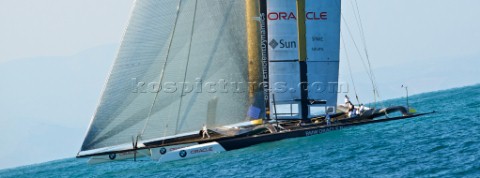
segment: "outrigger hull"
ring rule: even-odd
[[[135,150],[135,151],[116,153],[111,153],[107,155],[100,155],[91,157],[88,161],[88,164],[98,164],[107,162],[118,161],[133,159],[136,157],[137,158],[147,157],[150,156],[150,152],[147,150]]]

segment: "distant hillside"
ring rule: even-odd
[[[382,100],[401,97],[405,97],[405,89],[401,88],[401,85],[408,85],[410,95],[452,88],[472,85],[480,83],[478,78],[480,62],[476,57],[465,59],[440,59],[430,62],[433,60],[420,61],[413,63],[403,63],[399,65],[386,66],[382,68],[373,69],[375,75],[380,94]],[[358,94],[363,103],[373,102],[372,85],[365,71],[361,72],[354,72],[354,79]],[[340,82],[348,82],[348,94],[354,98],[354,91],[345,61],[341,61]],[[343,95],[346,93],[339,93],[339,102],[343,102]],[[352,66],[358,71],[362,66]]]
[[[73,56],[59,57],[39,57],[14,60],[0,64],[0,122],[2,126],[0,130],[0,168],[16,166],[27,163],[33,163],[74,156],[80,147],[84,135],[91,117],[96,107],[106,78],[115,56],[117,45],[105,45],[86,50]]]

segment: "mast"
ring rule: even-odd
[[[266,13],[266,0],[245,0],[246,12],[246,18],[248,54],[248,69],[249,91],[249,99],[250,103],[257,103],[259,98],[257,95],[263,95],[260,99],[264,102],[265,112],[264,119],[269,120],[269,103],[268,64],[267,39]]]
[[[298,60],[300,68],[300,77],[301,107],[301,119],[307,122],[311,122],[308,118],[309,113],[308,102],[308,91],[307,64],[306,60],[307,56],[306,45],[306,28],[305,19],[306,21],[305,14],[305,0],[296,0],[297,21],[298,35],[298,54],[299,58]]]

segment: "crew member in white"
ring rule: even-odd
[[[204,123],[202,130],[202,139],[204,139],[206,135],[208,138],[210,138],[210,135],[208,134],[208,130],[206,125]]]
[[[348,111],[347,110],[348,117],[352,117],[355,116],[356,112],[355,111],[355,107],[346,94],[345,96],[345,107],[347,107]]]
[[[363,114],[363,113],[365,110],[365,106],[362,104],[360,104],[360,106],[358,110],[357,111],[358,116],[359,115]]]

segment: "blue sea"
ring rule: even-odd
[[[437,111],[434,114],[407,120],[402,120],[354,127],[305,138],[292,139],[258,145],[244,149],[197,158],[162,164],[151,161],[134,161],[117,162],[95,165],[86,165],[86,159],[77,159],[73,158],[4,170],[0,170],[0,177],[132,177],[480,177],[480,85],[422,94],[410,97],[410,104],[420,112]],[[387,100],[385,105],[401,104],[405,103],[405,99]]]

